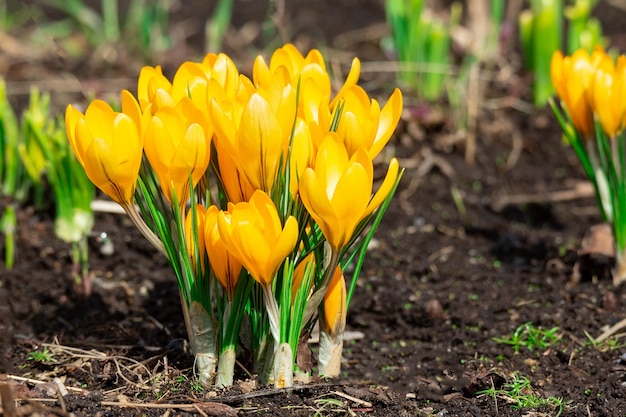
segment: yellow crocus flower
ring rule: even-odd
[[[624,113],[626,109],[625,104],[626,96],[625,98],[624,65],[626,57],[622,56],[619,57],[617,67],[614,63],[612,58],[607,55],[604,55],[597,64],[589,93],[591,108],[601,124],[605,133],[610,137],[614,137],[623,126]]]
[[[185,205],[190,195],[190,175],[192,180],[192,187],[196,186],[207,170],[210,156],[210,139],[212,133],[205,130],[206,122],[203,115],[188,98],[182,98],[175,108],[166,107],[159,110],[151,119],[145,136],[144,149],[151,166],[156,174],[165,197],[172,205],[174,193],[181,208]]]
[[[331,81],[325,65],[323,56],[319,50],[311,49],[305,58],[293,44],[286,44],[282,47],[277,49],[271,56],[269,66],[260,54],[255,60],[253,67],[253,77],[254,85],[258,88],[263,88],[271,83],[275,78],[277,74],[283,71],[287,74],[290,84],[295,87],[300,86],[297,116],[304,117],[307,121],[314,120],[319,124],[317,112],[324,109],[333,108],[344,91],[357,83],[360,75],[360,62],[357,57],[353,59],[350,71],[336,97],[331,102]],[[322,125],[327,131],[328,125]]]
[[[563,56],[562,52],[556,51],[553,55],[550,68],[552,82],[559,97],[570,115],[573,125],[588,140],[593,135],[594,129],[592,110],[589,101],[589,90],[596,66],[604,54],[603,49],[596,49],[591,56],[585,49],[579,49],[571,56]]]
[[[218,216],[218,225],[219,233],[227,248],[249,272],[252,277],[264,287],[269,287],[282,263],[295,247],[298,239],[298,225],[296,219],[292,216],[288,217],[282,227],[275,205],[271,199],[262,190],[256,190],[249,201],[231,205],[229,212],[220,212]]]
[[[89,179],[109,197],[124,207],[129,207],[132,203],[137,179],[142,157],[143,138],[141,132],[141,122],[126,114],[114,111],[107,103],[101,100],[95,100],[88,107],[84,115],[72,105],[67,106],[65,117],[66,130],[70,144],[78,160],[83,167]],[[130,93],[126,91],[122,93],[122,102],[130,108],[138,105]],[[141,118],[139,109],[134,115]]]
[[[304,79],[312,78],[316,80],[323,91],[330,95],[330,79],[327,73],[323,57],[318,50],[312,49],[305,58],[294,45],[288,43],[274,52],[271,57],[269,67],[263,58],[260,54],[255,60],[253,66],[253,78],[254,84],[258,87],[268,85],[271,81],[276,71],[281,67],[285,69],[289,75],[290,81],[295,84],[299,78]]]
[[[241,263],[228,251],[226,246],[219,233],[217,221],[219,210],[215,205],[211,205],[206,211],[204,225],[204,241],[210,264],[213,272],[226,292],[229,301],[233,300],[236,287],[242,267]]]
[[[365,148],[371,160],[375,158],[388,142],[396,127],[400,118],[402,110],[402,93],[396,88],[381,111],[379,103],[374,99],[370,99],[364,89],[359,86],[355,85],[345,89],[340,98],[344,103],[337,131],[343,140],[350,155],[360,148]]]
[[[152,67],[147,65],[141,69],[138,81],[138,95],[141,108],[145,110],[149,103],[152,107],[152,114],[164,107],[173,107],[184,97],[190,98],[199,109],[206,112],[211,98],[217,96],[219,102],[233,101],[237,93],[239,81],[239,73],[233,61],[224,54],[207,54],[202,62],[185,62],[179,66],[171,83],[164,75],[160,66]]]
[[[304,205],[321,230],[329,244],[336,252],[350,241],[359,222],[373,212],[384,200],[391,191],[398,175],[398,163],[395,158],[391,160],[385,179],[376,194],[372,197],[373,179],[373,164],[365,148],[358,148],[351,157],[336,133],[330,132],[323,140],[317,152],[314,167],[305,169],[300,182],[299,192]]]
[[[210,68],[210,78],[216,81],[227,96],[234,97],[237,93],[239,81],[239,72],[235,64],[230,57],[223,53],[216,54],[212,53],[208,53],[203,59],[202,64]]]
[[[269,99],[258,92],[252,94],[241,110],[235,109],[230,113],[219,105],[215,99],[211,101],[211,110],[217,140],[230,155],[253,188],[271,192],[278,173],[281,162],[285,160],[289,143],[289,137],[294,118],[295,100],[295,91],[288,87],[276,94],[269,94]]]

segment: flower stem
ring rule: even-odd
[[[234,367],[236,360],[236,353],[234,348],[230,348],[225,350],[220,353],[219,358],[217,370],[218,370],[217,375],[216,386],[220,388],[230,386],[233,384]]]
[[[276,300],[272,291],[271,285],[263,285],[263,295],[267,311],[270,324],[270,330],[274,339],[276,344],[280,343],[280,318],[278,306]]]
[[[621,249],[616,247],[616,253],[615,267],[613,273],[613,285],[617,287],[621,284],[626,281],[626,249]]]
[[[340,250],[331,249],[331,254],[322,283],[316,291],[311,296],[307,302],[306,308],[302,323],[307,323],[311,318],[318,308],[323,299],[337,265],[338,266]]]
[[[287,388],[293,386],[293,353],[289,343],[283,343],[278,346],[274,355],[274,388]]]
[[[131,220],[140,231],[143,235],[154,247],[167,258],[168,257],[167,252],[163,243],[154,232],[150,229],[141,216],[134,204],[124,204],[122,207],[128,215]]]
[[[343,349],[343,344],[344,332],[342,331],[335,335],[334,335],[327,329],[320,329],[319,352],[318,360],[319,364],[319,375],[326,377],[335,377],[339,376],[341,367],[341,361]]]
[[[208,313],[200,303],[193,300],[188,308],[182,293],[181,294],[181,302],[190,344],[195,355],[195,366],[198,372],[199,381],[203,384],[208,385],[212,385],[215,375],[216,366],[218,361],[217,356],[217,347],[215,333],[215,328],[212,320]]]

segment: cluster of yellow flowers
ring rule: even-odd
[[[277,346],[285,341],[285,317],[276,278],[284,275],[282,266],[291,265],[293,301],[302,282],[309,282],[301,328],[319,308],[322,332],[342,336],[346,310],[346,287],[341,266],[349,264],[344,258],[347,249],[357,240],[380,205],[389,198],[399,179],[398,160],[392,158],[381,186],[375,193],[373,160],[387,144],[399,120],[402,108],[402,95],[397,88],[382,107],[357,84],[360,73],[360,61],[355,58],[345,82],[334,96],[322,54],[316,49],[303,56],[293,45],[287,44],[273,53],[268,65],[261,55],[254,62],[252,78],[239,73],[233,61],[225,54],[209,54],[200,62],[183,62],[170,82],[159,67],[144,67],[139,74],[136,99],[128,90],[121,93],[121,112],[114,111],[105,101],[93,100],[84,114],[70,104],[66,112],[66,127],[71,146],[92,182],[125,209],[148,238],[153,233],[145,228],[135,206],[138,185],[147,172],[153,173],[171,212],[180,213],[184,244],[194,271],[199,271],[194,279],[216,277],[229,303],[233,302],[239,280],[247,273],[257,282],[268,315],[270,332]],[[336,357],[325,361],[336,364],[337,369],[324,369],[324,375],[338,374],[339,362]],[[153,239],[150,240],[173,261],[171,252]],[[303,280],[306,271],[314,270],[313,279]],[[211,300],[197,300],[209,311]],[[189,293],[179,281],[185,299]],[[189,315],[196,309],[187,306]]]
[[[560,101],[560,106],[552,104],[563,130],[564,136],[576,153],[588,178],[594,186],[595,194],[602,220],[612,225],[615,250],[615,267],[613,271],[613,283],[618,285],[626,281],[626,134],[624,129],[626,125],[626,55],[620,55],[615,59],[599,46],[590,53],[583,49],[576,50],[571,56],[564,56],[560,51],[554,54],[551,63],[551,78]]]
[[[584,49],[577,50],[570,56],[564,56],[560,50],[554,53],[551,63],[551,78],[558,96],[566,108],[574,126],[586,139],[592,138],[595,132],[594,117],[599,121],[605,134],[612,138],[626,126],[626,56],[621,55],[615,60],[605,52],[603,48],[597,47],[591,54]]]

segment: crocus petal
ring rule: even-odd
[[[347,242],[350,240],[358,223],[362,218],[369,201],[371,194],[372,185],[371,178],[367,176],[365,169],[359,164],[352,164],[346,171],[338,183],[333,196],[331,203],[338,219],[342,219],[343,236],[341,237],[342,241]]]
[[[352,62],[351,68],[344,84],[338,92],[334,99],[331,102],[329,106],[332,110],[336,106],[337,102],[341,97],[345,89],[349,88],[354,85],[356,85],[360,76],[360,72],[361,68],[359,59],[355,57]]]
[[[84,167],[84,162],[82,159],[82,154],[78,151],[77,147],[76,134],[76,127],[78,120],[83,119],[84,115],[71,104],[67,106],[65,114],[65,120],[66,132],[72,149],[76,157],[80,164]]]
[[[300,195],[307,210],[319,227],[326,239],[333,248],[337,249],[343,244],[343,235],[340,221],[337,217],[328,197],[324,185],[320,182],[312,168],[307,168],[304,172],[300,182]]]
[[[208,255],[212,270],[220,283],[224,288],[230,300],[232,300],[242,266],[240,262],[229,252],[219,233],[217,221],[219,210],[215,205],[211,205],[207,210],[205,216],[205,228],[204,230],[206,251]]]
[[[562,99],[565,95],[565,91],[563,83],[563,54],[560,50],[556,50],[553,54],[550,65],[550,74],[552,83],[554,86],[558,96]]]
[[[276,241],[273,249],[270,253],[267,262],[266,276],[271,280],[277,272],[279,267],[294,249],[298,240],[298,225],[296,220],[293,216],[289,216],[286,220],[283,230]]]
[[[321,183],[325,185],[327,197],[331,200],[335,188],[341,176],[345,170],[349,160],[348,152],[336,133],[329,133],[323,140],[317,152],[314,170],[319,178]]]
[[[387,173],[383,182],[371,200],[363,216],[367,216],[377,209],[387,197],[391,191],[395,184],[398,176],[399,165],[397,159],[393,158],[390,162]]]
[[[281,155],[284,151],[284,144],[282,140],[282,132],[276,119],[267,101],[258,94],[253,94],[242,116],[239,128],[239,134],[237,150],[241,160],[242,167],[248,180],[253,187],[269,192],[274,184]]]
[[[268,239],[277,239],[281,233],[282,227],[279,217],[274,204],[266,193],[255,192],[250,199],[250,203],[257,211],[259,215],[259,221],[262,221],[262,227],[268,234]]]
[[[345,322],[347,313],[346,298],[346,286],[344,277],[340,266],[338,266],[334,272],[331,281],[324,297],[323,306],[323,312],[324,330],[331,335],[336,335],[345,329]]]
[[[402,111],[403,103],[401,91],[396,88],[381,111],[376,136],[372,145],[368,150],[369,157],[373,160],[377,156],[387,143],[392,135],[400,119]]]

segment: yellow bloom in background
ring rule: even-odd
[[[230,212],[220,212],[218,216],[218,225],[219,233],[227,248],[241,263],[255,280],[265,287],[269,286],[273,280],[280,266],[295,247],[298,239],[298,225],[296,219],[292,216],[288,217],[282,227],[275,205],[271,199],[262,190],[257,190],[248,202],[239,203],[230,207]]]
[[[95,100],[88,107],[84,115],[72,105],[67,106],[65,117],[66,130],[72,148],[78,160],[83,167],[89,179],[109,197],[123,206],[129,206],[133,199],[138,174],[142,159],[142,151],[143,143],[141,133],[141,127],[127,114],[116,112],[105,101]],[[129,93],[122,93],[123,100],[130,100]]]
[[[165,107],[174,107],[184,97],[190,98],[200,111],[207,112],[210,101],[214,97],[218,97],[218,102],[234,101],[239,85],[239,73],[233,61],[226,54],[214,54],[210,53],[205,56],[202,62],[193,62],[189,61],[181,64],[174,75],[172,83],[165,77],[160,66],[152,67],[146,66],[141,69],[138,81],[138,96],[141,108],[145,110],[149,104],[152,105],[152,114]]]
[[[597,64],[605,54],[603,50],[597,48],[591,56],[585,49],[579,49],[571,56],[563,56],[562,52],[556,51],[552,57],[550,70],[552,82],[555,87],[557,94],[566,108],[576,129],[586,138],[590,138],[593,134],[594,130],[593,117],[589,100],[589,90]]]
[[[290,84],[295,88],[299,87],[298,115],[308,121],[314,121],[327,132],[330,124],[330,119],[323,110],[333,109],[344,91],[357,84],[360,74],[360,62],[358,58],[354,58],[349,72],[344,83],[339,90],[336,97],[331,101],[331,81],[324,60],[323,56],[319,50],[315,49],[310,50],[305,58],[293,44],[286,44],[282,47],[277,49],[271,56],[269,66],[261,55],[255,59],[253,70],[253,83],[259,90],[272,83],[278,74],[286,73]]]
[[[238,89],[239,81],[239,72],[235,64],[230,57],[223,53],[216,54],[212,53],[208,53],[203,59],[202,64],[210,69],[209,78],[215,80],[222,89],[225,94],[230,97],[235,97]]]
[[[382,109],[376,100],[369,97],[363,88],[355,85],[345,89],[342,95],[338,96],[344,103],[343,109],[337,130],[338,134],[343,140],[350,155],[360,148],[365,148],[371,160],[375,158],[387,143],[395,130],[402,112],[402,95],[399,89],[395,89],[386,104]]]
[[[177,103],[183,98],[189,98],[199,110],[205,114],[208,112],[208,97],[211,83],[209,78],[210,68],[195,62],[184,62],[177,70],[174,76],[172,83],[171,95],[173,100]]]
[[[187,252],[191,260],[193,269],[195,269],[197,264],[196,255],[196,239],[197,241],[197,249],[200,262],[201,270],[204,271],[205,267],[204,255],[205,251],[205,216],[206,210],[204,206],[200,204],[196,204],[195,209],[195,228],[194,225],[194,216],[191,216],[193,212],[191,208],[187,211],[184,221],[185,240]]]
[[[345,328],[347,311],[346,300],[346,286],[345,279],[340,266],[337,266],[323,300],[323,309],[324,315],[323,319],[325,332],[332,336],[338,335],[343,332]]]
[[[172,83],[163,75],[161,66],[152,67],[148,66],[144,66],[141,70],[138,79],[138,84],[137,95],[139,103],[144,112],[151,104],[153,113],[164,107],[175,107],[176,101],[172,96]]]
[[[239,276],[243,265],[228,251],[226,246],[219,233],[218,226],[218,216],[219,210],[215,205],[211,205],[206,211],[203,231],[206,250],[212,270],[220,283],[226,292],[229,301],[233,300],[234,295]]]
[[[616,66],[612,58],[607,55],[603,55],[596,67],[595,72],[589,92],[590,102],[593,112],[599,120],[606,134],[610,137],[614,137],[623,126],[623,120],[626,107],[626,86],[624,78],[624,69],[626,61],[626,57],[620,55]]]
[[[183,98],[175,108],[166,107],[159,110],[150,120],[144,142],[144,149],[149,162],[156,174],[165,197],[172,205],[174,192],[178,202],[182,207],[186,204],[191,192],[189,180],[191,175],[193,188],[206,173],[209,162],[210,154],[210,140],[212,132],[208,132],[203,128],[207,123],[204,116],[193,104],[189,99]]]
[[[273,52],[269,67],[261,55],[256,57],[253,68],[253,78],[254,84],[258,89],[263,89],[272,84],[277,77],[284,77],[286,82],[294,88],[299,88],[299,98],[297,116],[306,117],[305,112],[317,121],[317,114],[320,103],[324,103],[327,109],[330,101],[331,91],[331,81],[322,56],[318,50],[312,49],[305,58],[293,44],[287,44]]]
[[[314,78],[322,90],[330,95],[330,79],[327,73],[323,57],[319,51],[315,49],[311,50],[305,58],[293,44],[286,44],[282,47],[277,49],[271,56],[269,67],[266,63],[264,58],[260,55],[255,59],[253,67],[253,81],[256,86],[264,86],[269,84],[276,71],[281,67],[285,69],[289,75],[290,80],[293,84],[297,84],[299,78],[303,79]]]
[[[328,242],[335,251],[339,250],[350,241],[359,222],[369,215],[383,202],[394,186],[398,173],[398,161],[394,158],[390,163],[385,179],[376,194],[372,197],[373,181],[373,164],[364,148],[359,148],[351,157],[336,133],[330,132],[323,140],[317,152],[314,167],[305,170],[300,181],[299,191],[304,205],[321,230]]]

